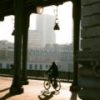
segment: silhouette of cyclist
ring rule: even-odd
[[[54,61],[51,66],[47,72],[48,72],[49,76],[49,78],[52,84],[52,80],[54,79],[54,84],[53,85],[56,89],[57,85],[57,80],[56,80],[58,76],[58,67],[55,63]]]

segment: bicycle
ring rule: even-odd
[[[45,81],[44,79],[44,88],[47,90],[49,90],[51,86],[56,90],[54,91],[59,91],[61,88],[61,83],[59,79],[58,78],[56,79],[57,83],[57,87],[54,86],[54,79],[52,77],[52,81],[49,77],[49,74],[48,77]]]

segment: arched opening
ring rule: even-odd
[[[24,7],[23,0],[20,5],[21,11],[20,10],[18,7],[18,2],[15,2],[15,9],[16,7],[15,12],[16,16],[17,16],[15,20],[16,20],[15,27],[16,30],[14,31],[16,32],[15,35],[15,58],[16,72],[14,80],[14,85],[12,84],[11,92],[15,92],[14,93],[18,92],[22,92],[23,90],[22,91],[22,86],[19,85],[24,85],[17,82],[20,81],[20,75],[18,75],[21,71],[22,68],[24,73],[25,70],[26,72],[26,57],[27,59],[26,55],[24,55],[27,51],[27,45],[25,45],[25,43],[27,44],[27,31],[28,25],[27,21],[24,20],[28,20],[29,14],[28,15],[26,14],[25,16]],[[35,54],[36,56],[39,55],[35,60],[37,59],[37,62],[40,57],[43,61],[44,60],[39,54],[41,53],[43,57],[44,55],[48,56],[48,59],[45,59],[50,62],[45,64],[47,65],[48,63],[48,67],[51,62],[52,61],[56,60],[56,61],[59,66],[59,68],[61,68],[62,70],[61,59],[63,62],[66,57],[65,56],[66,50],[66,46],[65,48],[63,44],[60,48],[60,46],[61,40],[59,44],[56,44],[59,41],[57,39],[56,43],[55,40],[53,40],[54,36],[51,36],[51,34],[48,34],[44,35],[44,33],[45,27],[41,26],[43,27],[41,30],[40,22],[38,25],[38,30],[40,27],[41,31],[37,30],[39,31],[35,30],[38,32],[42,32],[42,30],[43,28],[43,37],[45,40],[46,41],[42,40],[42,42],[40,44],[42,43],[42,45],[44,48],[46,44],[46,48],[45,48],[41,51],[40,45],[38,49],[36,48],[33,53],[32,49],[30,49],[29,53],[31,54]],[[49,24],[52,25],[49,23],[48,22],[47,29],[51,28],[50,26],[49,28]],[[52,33],[54,32],[53,27],[53,25],[51,31]],[[57,38],[57,36],[60,37],[56,34],[61,32],[59,32],[58,31],[55,35]],[[29,66],[29,69],[33,69],[32,66],[33,66],[32,64],[30,68]],[[67,67],[65,67],[65,69],[68,68],[67,71],[71,70]],[[50,55],[50,53],[48,52],[52,52],[54,54]],[[47,35],[49,35],[47,39],[45,36]],[[58,25],[62,27],[62,24],[58,23],[61,25]],[[62,28],[61,33],[63,33],[63,29]],[[41,67],[43,66],[39,67],[40,69],[44,69]],[[50,39],[51,37],[52,39],[52,41],[50,41]],[[15,89],[17,89],[16,87],[18,86],[18,90]],[[50,42],[51,44],[49,45],[48,43]],[[41,62],[39,66],[42,65]],[[51,55],[51,58],[54,58],[52,59],[50,59],[50,58]],[[37,39],[39,38],[35,38],[35,40]],[[36,15],[39,16],[40,18],[40,15]],[[77,48],[76,46],[75,51]],[[24,64],[25,66],[21,65]],[[67,65],[69,66],[72,64]],[[25,18],[25,19],[22,18],[26,17]],[[68,26],[66,25],[65,25],[66,27]],[[58,57],[58,59],[55,58]],[[62,63],[65,64],[65,62]],[[25,75],[25,73],[22,74]],[[45,18],[44,20],[46,21]],[[49,21],[48,18],[47,20]],[[75,24],[74,26],[76,27]],[[64,37],[63,40],[64,42]],[[47,40],[47,45],[46,43]],[[62,50],[63,47],[63,52]],[[25,53],[24,51],[25,48]],[[20,14],[20,18],[19,16]],[[37,20],[39,21],[39,19]],[[62,38],[61,36],[60,38]],[[44,45],[43,43],[44,41]],[[54,45],[53,43],[54,43],[55,43]],[[52,47],[52,43],[53,45]],[[71,58],[70,60],[72,60]],[[41,23],[41,20],[40,21]],[[65,30],[64,31],[65,33]],[[37,36],[37,33],[36,34]],[[56,52],[57,51],[59,52]],[[60,52],[62,53],[59,53]],[[33,61],[33,58],[32,59]],[[38,67],[37,68],[38,70]]]

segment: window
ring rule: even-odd
[[[2,63],[0,63],[0,68],[2,68]]]
[[[37,70],[37,64],[35,64],[35,70]]]
[[[40,63],[40,70],[42,70],[42,65]]]
[[[32,64],[30,64],[29,67],[30,70],[32,70]]]
[[[7,64],[6,67],[8,70],[10,68],[9,64]]]
[[[46,65],[46,69],[48,69],[48,67],[50,66]]]

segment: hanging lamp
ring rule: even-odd
[[[36,11],[38,14],[42,14],[43,12],[43,7],[42,6],[38,6],[36,7]]]
[[[58,6],[56,6],[55,13],[56,18],[55,21],[54,30],[60,30],[58,22]]]

